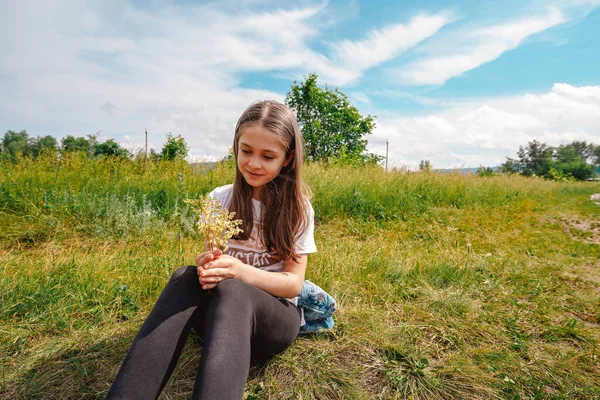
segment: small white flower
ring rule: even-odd
[[[207,195],[195,200],[187,199],[183,201],[190,205],[193,211],[198,215],[199,219],[196,224],[198,228],[203,235],[208,249],[211,250],[216,248],[221,249],[224,253],[227,249],[227,243],[233,236],[243,232],[239,225],[243,224],[241,219],[234,220],[235,212],[230,213],[222,205],[220,201]]]

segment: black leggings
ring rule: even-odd
[[[298,334],[301,319],[299,309],[288,301],[277,298],[253,286],[234,279],[225,280],[209,291],[201,289],[195,265],[176,269],[134,340],[107,395],[106,399],[156,399],[172,374],[191,328],[195,329],[203,339],[202,353],[193,392],[192,399],[242,399],[251,359],[266,360],[290,346]]]

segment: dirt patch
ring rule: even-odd
[[[600,244],[600,220],[593,220],[581,219],[573,217],[562,217],[558,221],[572,237],[581,240],[593,243]]]

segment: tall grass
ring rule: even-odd
[[[532,184],[532,180],[504,176],[486,179],[475,179],[471,176],[461,175],[457,173],[443,174],[431,172],[423,172],[417,173],[405,171],[387,173],[379,167],[361,168],[352,169],[348,167],[316,165],[309,169],[308,180],[314,193],[317,215],[325,220],[337,216],[359,217],[365,220],[369,219],[382,220],[407,219],[409,215],[423,214],[437,207],[446,207],[460,209],[466,208],[504,206],[522,198],[537,198],[552,193],[551,185],[543,184]]]
[[[565,227],[564,220],[599,222],[598,206],[589,201],[589,194],[600,192],[598,183],[558,183],[515,176],[482,177],[454,174],[420,173],[311,164],[305,174],[313,193],[318,253],[311,255],[307,276],[338,298],[335,329],[328,333],[299,339],[289,350],[265,366],[253,368],[246,390],[247,399],[371,399],[592,398],[600,396],[600,374],[597,344],[600,337],[600,249],[593,236],[575,235]],[[190,226],[194,219],[182,202],[233,180],[233,167],[225,162],[210,170],[198,170],[184,163],[142,163],[71,156],[58,160],[50,158],[0,165],[0,353],[2,357],[1,398],[103,398],[132,338],[173,270],[182,264],[190,264],[203,245]],[[201,344],[191,339],[163,398],[187,398],[191,392]]]

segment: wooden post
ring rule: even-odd
[[[387,173],[388,170],[388,156],[389,142],[387,138],[386,140],[386,160],[385,169]]]

